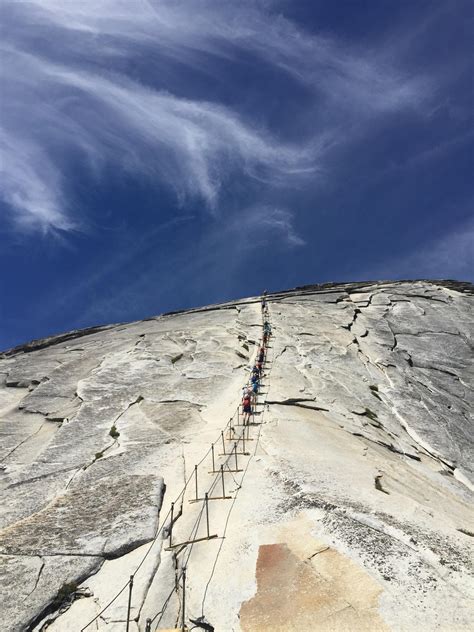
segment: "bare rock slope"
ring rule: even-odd
[[[217,631],[356,630],[469,630],[473,619],[473,435],[473,286],[451,282],[387,282],[310,286],[268,296],[269,316],[273,330],[256,414],[249,428],[238,427],[235,412],[261,336],[262,316],[258,297],[138,322],[79,331],[25,345],[0,355],[0,616],[3,630],[124,630],[128,615],[133,632],[144,631],[148,618],[151,630],[209,624]]]

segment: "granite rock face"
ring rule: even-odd
[[[215,459],[222,462],[220,434],[237,407],[261,334],[261,311],[258,297],[138,322],[85,330],[35,342],[0,354],[0,600],[3,630],[78,631],[100,613],[88,630],[123,630],[126,619],[127,589],[102,613],[135,571],[130,630],[144,630],[147,617],[154,619],[152,630],[176,627],[181,615],[181,567],[187,563],[186,621],[205,616],[217,631],[332,630],[469,630],[473,617],[473,398],[474,294],[470,284],[420,281],[307,286],[269,296],[269,314],[273,329],[257,414],[233,472],[225,472],[226,499],[210,502],[210,529],[219,537],[168,550],[170,502],[177,498],[172,538],[180,543],[203,535],[203,524],[192,530],[203,504],[194,500],[193,469],[216,441]],[[199,494],[212,484],[214,474],[209,455],[199,466]],[[186,479],[192,482],[179,497]]]

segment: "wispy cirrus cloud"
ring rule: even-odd
[[[178,98],[163,91],[155,91],[121,76],[106,77],[86,71],[78,71],[24,54],[14,54],[7,71],[10,89],[18,83],[12,99],[6,105],[13,133],[4,132],[5,198],[18,213],[17,218],[24,226],[37,222],[40,226],[67,229],[74,225],[63,206],[64,194],[61,184],[61,168],[57,161],[58,149],[67,145],[83,153],[92,167],[98,171],[103,164],[117,164],[127,171],[159,179],[173,188],[181,200],[190,195],[200,196],[210,209],[215,209],[220,189],[228,176],[236,170],[257,177],[271,176],[274,181],[286,174],[307,171],[312,152],[311,148],[298,148],[280,143],[267,133],[252,127],[227,108],[207,102]],[[25,130],[17,109],[19,91],[30,91],[29,116],[35,120],[35,127]]]
[[[420,249],[407,255],[397,262],[397,271],[399,275],[413,276],[415,270],[417,276],[429,278],[449,278],[469,280],[473,278],[474,270],[474,220],[470,219],[462,223],[456,228],[451,230],[445,235],[432,240]]]
[[[472,281],[474,273],[474,219],[470,218],[460,222],[445,233],[428,239],[426,243],[411,250],[402,252],[396,257],[392,256],[381,262],[375,267],[378,279],[397,278],[455,279]],[[366,264],[357,271],[358,278],[365,278],[374,277],[374,265],[368,268]],[[472,199],[469,206],[472,208]]]
[[[28,138],[21,138],[15,134],[10,134],[5,130],[0,130],[0,166],[1,192],[4,200],[15,212],[15,220],[18,226],[24,229],[53,226],[58,229],[68,231],[75,228],[75,221],[65,212],[66,208],[61,182],[60,172],[41,145]]]
[[[325,151],[332,145],[345,141],[351,113],[359,118],[419,105],[427,95],[426,82],[394,68],[379,55],[355,53],[338,41],[306,33],[272,10],[272,3],[246,2],[176,2],[145,0],[113,0],[73,2],[46,0],[19,3],[6,0],[3,5],[4,59],[1,147],[4,170],[2,196],[11,216],[21,228],[68,231],[81,226],[81,216],[70,197],[67,166],[70,156],[80,156],[96,175],[109,165],[172,188],[181,202],[192,196],[203,200],[207,209],[217,213],[221,191],[233,176],[294,186],[295,180],[323,168]],[[290,144],[230,106],[186,95],[187,85],[181,86],[181,94],[169,92],[170,68],[189,67],[197,74],[214,73],[210,59],[224,60],[230,64],[245,52],[284,72],[317,96],[319,107],[331,113],[304,143]],[[143,84],[143,77],[133,69],[146,58],[155,80]],[[286,231],[289,219],[275,213],[272,222]],[[296,245],[297,239],[288,228],[288,239]]]
[[[239,215],[238,219],[229,227],[231,232],[242,231],[243,226],[253,238],[248,247],[258,247],[269,241],[289,247],[300,247],[306,245],[305,240],[299,235],[295,226],[295,220],[294,213],[286,209],[276,207],[267,205],[262,205],[243,210]]]
[[[284,17],[278,10],[281,3],[244,0],[238,3],[227,0],[217,3],[212,0],[193,2],[186,0],[136,0],[133,4],[126,0],[84,0],[80,3],[65,3],[60,0],[32,0],[25,11],[27,17],[39,26],[56,28],[62,34],[79,39],[85,37],[89,49],[81,51],[81,58],[93,58],[98,55],[105,60],[136,54],[138,46],[145,50],[159,52],[160,56],[187,64],[198,66],[197,52],[230,59],[244,51],[251,51],[272,65],[280,67],[313,90],[325,94],[328,99],[338,100],[351,99],[350,106],[354,107],[354,99],[365,108],[385,110],[418,103],[425,99],[428,85],[425,79],[412,75],[394,67],[390,51],[354,51],[348,46],[328,36],[309,34]],[[77,52],[78,47],[69,45],[71,53]]]
[[[254,206],[242,209],[223,226],[211,225],[199,242],[188,247],[187,252],[177,251],[167,257],[149,256],[149,246],[155,250],[158,234],[162,240],[164,232],[169,239],[169,230],[186,221],[177,219],[155,228],[152,234],[146,236],[130,250],[122,253],[116,261],[89,276],[83,282],[52,298],[48,303],[48,309],[60,310],[65,308],[77,294],[93,295],[94,299],[86,302],[87,306],[78,317],[75,327],[83,326],[84,322],[102,322],[130,317],[130,305],[134,306],[134,318],[144,312],[150,287],[155,284],[156,277],[160,279],[153,296],[163,297],[172,293],[174,304],[183,297],[179,289],[192,279],[192,287],[187,290],[187,299],[199,305],[206,288],[214,288],[217,297],[220,287],[225,286],[230,295],[239,291],[240,284],[252,274],[252,262],[258,255],[258,251],[267,251],[278,257],[283,252],[303,247],[307,244],[298,232],[294,213],[289,210],[272,206]],[[119,267],[126,268],[130,277],[130,282],[123,283],[123,276],[115,274]],[[106,275],[109,281],[105,290],[99,294],[95,292]],[[142,263],[138,271],[133,261],[137,257]],[[133,270],[133,280],[129,270]]]

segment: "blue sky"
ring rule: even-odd
[[[472,58],[473,6],[469,0],[323,0],[238,0],[80,0],[2,1],[2,38],[0,230],[0,348],[43,336],[90,325],[144,318],[159,313],[309,283],[363,279],[448,278],[472,280],[474,239],[473,198]]]

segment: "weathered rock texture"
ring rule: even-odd
[[[183,560],[187,559],[187,618],[205,616],[217,631],[356,630],[469,630],[474,618],[472,564],[474,528],[472,508],[473,450],[471,413],[473,401],[473,286],[448,282],[388,282],[311,286],[268,297],[273,330],[258,425],[252,426],[250,456],[240,455],[240,471],[226,477],[230,499],[210,502],[210,529],[220,537],[170,552],[160,534],[135,577],[131,630],[144,630],[146,617],[154,617],[170,592],[171,597],[158,629],[175,626],[179,618],[180,598],[172,589]],[[5,352],[0,358],[0,481],[2,497],[0,516],[0,617],[4,630],[79,631],[116,595],[142,560],[169,505],[237,407],[261,331],[260,303],[256,298],[160,317],[141,322],[80,331],[36,342]],[[127,589],[87,630],[124,630],[127,602]],[[182,514],[173,527],[175,542],[185,540],[202,505],[189,503],[193,489],[178,500]],[[209,458],[198,470],[202,490],[213,481]]]

